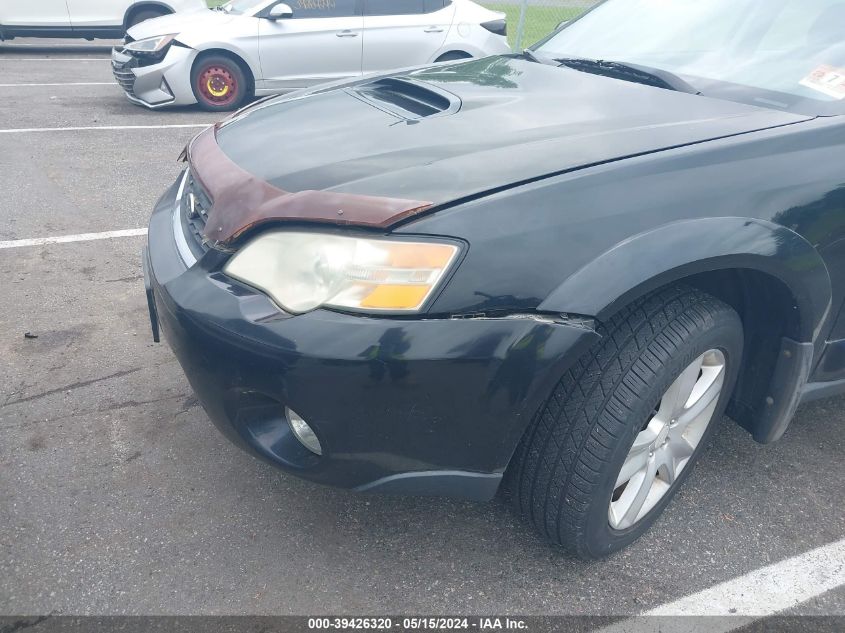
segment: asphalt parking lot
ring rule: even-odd
[[[167,346],[151,342],[140,264],[141,235],[92,241],[7,247],[0,250],[0,614],[274,614],[471,613],[628,615],[643,612],[845,537],[845,398],[803,406],[786,437],[778,444],[762,447],[727,419],[693,477],[654,529],[633,547],[605,561],[586,563],[571,559],[543,542],[499,500],[483,505],[436,499],[361,495],[319,487],[273,470],[230,445],[210,424]],[[150,113],[127,102],[111,78],[107,45],[30,39],[0,46],[0,242],[143,228],[154,202],[181,170],[176,158],[186,142],[215,116],[191,109]],[[845,614],[845,588],[840,585],[791,610],[792,614]]]

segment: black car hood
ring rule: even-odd
[[[665,149],[802,121],[809,117],[662,89],[504,56],[425,68],[275,99],[256,104],[218,127],[217,142],[229,159],[245,171],[279,189],[290,192],[312,190],[428,201],[435,205],[555,173]]]

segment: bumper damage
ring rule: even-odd
[[[145,60],[127,53],[120,47],[113,48],[111,60],[113,76],[131,102],[153,109],[175,105],[189,105],[197,102],[190,84],[191,68],[198,52],[183,46],[171,45],[162,60]]]
[[[212,249],[189,267],[180,256],[176,240],[177,188],[175,184],[159,203],[150,222],[148,279],[162,330],[211,420],[229,439],[251,453],[287,471],[316,482],[358,490],[454,496],[478,500],[491,499],[524,430],[564,370],[598,337],[591,329],[541,318],[373,318],[321,310],[295,316],[282,313],[267,297],[226,277],[220,270],[226,256]],[[288,408],[297,412],[311,426],[322,447],[322,456],[309,452],[296,438],[285,415]]]

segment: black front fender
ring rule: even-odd
[[[800,312],[799,338],[801,342],[814,342],[830,310],[832,294],[831,281],[825,263],[810,243],[793,231],[765,220],[737,217],[693,219],[670,223],[650,230],[619,243],[567,278],[538,306],[541,311],[589,315],[604,320],[625,305],[658,288],[696,274],[717,270],[740,269],[756,270],[776,278],[788,287]]]
[[[768,341],[779,348],[773,357],[774,365],[765,382],[751,389],[751,403],[733,408],[738,420],[758,442],[767,443],[781,438],[792,419],[814,364],[814,346],[823,340],[820,334],[829,314],[832,301],[832,286],[826,265],[814,247],[798,234],[784,227],[759,219],[731,217],[687,220],[661,226],[621,242],[570,276],[541,303],[540,310],[595,316],[601,321],[638,298],[660,287],[708,272],[723,270],[756,271],[777,279],[788,290],[798,314],[795,331],[789,334],[795,337]],[[743,399],[749,399],[749,392],[743,388]],[[751,373],[766,373],[757,366]]]

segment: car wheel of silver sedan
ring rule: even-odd
[[[204,110],[215,112],[236,110],[251,96],[251,92],[248,80],[241,64],[228,56],[217,54],[206,54],[198,58],[193,65],[191,76],[192,87],[199,106]]]
[[[547,538],[584,558],[601,557],[624,547],[642,535],[659,516],[689,474],[724,410],[736,380],[743,348],[743,326],[735,310],[718,299],[693,288],[678,285],[652,294],[624,309],[598,328],[601,340],[566,373],[524,437],[507,474],[507,485],[518,510],[529,518]]]

